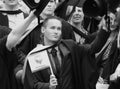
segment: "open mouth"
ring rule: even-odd
[[[80,20],[82,18],[78,17],[75,17],[72,19],[76,20]]]
[[[74,15],[73,18],[76,19],[83,17],[80,15]]]
[[[11,2],[14,0],[9,0]]]
[[[48,11],[52,11],[54,9],[50,8],[47,8]]]

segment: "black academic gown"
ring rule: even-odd
[[[8,51],[5,45],[6,45],[6,41],[7,37],[3,37],[5,38],[0,39],[0,48],[1,46],[0,51],[0,88],[3,89],[18,89],[14,73],[14,69],[17,65],[17,60],[15,54],[12,52]]]
[[[107,76],[108,75],[109,76],[114,73],[117,67],[120,62],[120,51],[117,47],[117,40],[115,40],[111,49],[110,56],[106,65],[107,65],[107,68],[104,70],[108,70]],[[119,77],[116,81],[112,82],[110,80],[109,84],[110,82],[110,85],[108,89],[119,89],[120,87],[120,79]]]
[[[110,52],[107,59],[105,60],[107,61],[102,60],[102,56],[102,55],[104,52],[101,54],[100,55],[98,60],[100,60],[101,58],[101,62],[98,63],[98,65],[102,66],[102,64],[104,64],[103,67],[103,74],[101,75],[103,78],[108,80],[108,83],[110,83],[109,89],[119,89],[120,88],[120,84],[118,83],[120,83],[120,79],[116,80],[116,82],[113,82],[109,81],[110,75],[114,73],[117,67],[120,62],[120,51],[117,47],[117,39],[115,38],[112,43],[112,48],[111,46]]]
[[[95,89],[95,87],[97,80],[98,76],[96,72],[96,76],[93,77],[96,79],[91,79],[91,77],[94,78],[92,77],[94,72],[96,71],[96,66],[97,68],[95,57],[95,53],[99,52],[101,48],[102,48],[106,41],[108,36],[109,36],[109,35],[103,32],[103,31],[101,32],[100,32],[96,38],[90,45],[78,46],[74,46],[72,52],[71,50],[72,57],[73,69],[74,81],[75,85],[75,89]]]
[[[5,26],[9,27],[9,24],[7,15],[5,15],[0,12],[0,24],[1,26]]]

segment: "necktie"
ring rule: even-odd
[[[57,54],[57,50],[54,48],[52,48],[51,52],[53,59],[55,63],[57,75],[58,74],[60,73],[60,64]]]

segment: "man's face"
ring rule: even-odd
[[[18,4],[18,0],[4,0],[5,4],[11,5],[15,5]]]
[[[115,21],[116,17],[115,14],[111,13],[109,13],[110,21],[110,26],[111,30],[115,28],[113,27],[117,27],[115,25]]]
[[[62,25],[60,21],[56,19],[49,19],[51,20],[47,20],[49,21],[47,22],[45,27],[43,28],[42,32],[44,35],[44,40],[46,40],[48,42],[53,42],[51,43],[55,42],[54,43],[60,40],[62,32],[61,29],[62,29]]]
[[[56,2],[54,0],[50,0],[46,7],[45,8],[42,13],[48,15],[52,15],[54,12],[56,8]]]
[[[84,17],[83,11],[82,8],[78,7],[77,8],[76,6],[75,11],[72,16],[71,19],[73,23],[77,23],[82,22],[82,21]]]

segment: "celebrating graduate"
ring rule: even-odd
[[[41,66],[40,69],[38,67],[38,71],[34,71],[32,74],[32,79],[34,79],[30,81],[30,80],[27,82],[32,82],[32,81],[34,82],[29,84],[33,84],[32,87],[32,88],[39,89],[86,89],[95,88],[95,85],[91,78],[92,73],[94,72],[96,68],[95,62],[95,53],[100,51],[103,46],[105,43],[109,35],[109,30],[108,30],[103,17],[100,27],[100,30],[97,37],[96,38],[91,44],[82,45],[78,45],[77,43],[72,40],[65,40],[61,39],[62,28],[61,19],[57,17],[53,16],[52,16],[44,20],[41,30],[41,31],[43,35],[43,44],[41,44],[41,45],[46,46],[48,46],[48,48],[42,49],[40,45],[39,47],[40,44],[38,44],[38,46],[29,53],[26,59],[28,61],[24,62],[26,63],[24,67],[25,71],[24,71],[26,75],[24,77],[24,83],[28,84],[25,80],[30,74],[27,69],[28,68],[28,64],[32,64],[31,63],[29,60],[30,56],[34,55],[33,56],[33,60],[37,61],[40,64],[42,64],[42,60],[47,60],[42,57],[37,57],[37,53],[42,53],[46,50],[50,61],[48,65],[50,64],[50,66],[42,69],[41,70]],[[36,56],[36,57],[34,56],[35,54]],[[46,64],[48,63],[47,61]]]

